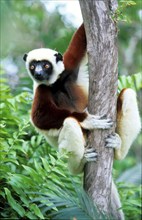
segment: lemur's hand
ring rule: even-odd
[[[121,146],[121,140],[120,136],[116,133],[109,135],[105,140],[105,147],[109,147],[107,148],[111,147],[109,148],[119,149]]]
[[[89,162],[96,162],[97,160],[97,154],[94,148],[86,148],[85,150],[83,159],[84,163]]]
[[[87,118],[82,122],[80,124],[82,128],[90,130],[95,129],[108,129],[112,127],[113,125],[113,123],[111,119],[106,119],[105,116],[99,116],[88,114]]]

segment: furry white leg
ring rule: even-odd
[[[123,159],[126,155],[131,145],[137,136],[140,131],[141,127],[140,119],[137,102],[136,97],[136,93],[131,89],[123,89],[118,98],[118,103],[117,122],[117,126],[116,131],[119,135],[121,139],[122,143],[120,148],[115,150],[115,159]]]
[[[51,145],[53,147],[58,148],[58,138],[60,131],[60,129],[52,129],[48,130],[48,131],[36,128],[36,130],[44,136],[50,146]]]
[[[65,119],[64,124],[63,122],[63,127],[61,130],[58,141],[59,151],[65,153],[63,152],[67,152],[68,154],[68,162],[69,170],[74,174],[80,173],[83,169],[85,161],[84,160],[85,144],[85,140],[80,126],[76,119],[70,117],[70,118]]]
[[[112,127],[113,123],[111,119],[107,119],[103,116],[97,116],[89,114],[88,114],[87,118],[82,122],[80,123],[81,127],[84,127],[82,128],[90,130],[95,129],[108,129]]]

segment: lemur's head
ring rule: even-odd
[[[41,49],[36,49],[31,51],[27,54],[25,54],[23,58],[26,63],[26,67],[31,78],[39,84],[43,84],[50,85],[54,83],[58,79],[60,75],[64,70],[65,69],[64,67],[62,55],[56,51],[49,49],[43,48],[39,48]]]

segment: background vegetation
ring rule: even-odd
[[[67,46],[75,29],[71,23],[59,12],[59,6],[51,13],[47,11],[42,1],[30,0],[0,0],[1,10],[0,16],[1,26],[1,43],[0,48],[1,60],[0,79],[1,119],[0,130],[1,136],[0,143],[0,218],[13,219],[73,219],[74,216],[77,219],[91,219],[98,214],[96,209],[81,187],[82,176],[71,176],[68,172],[65,161],[66,155],[60,155],[46,143],[43,137],[36,133],[29,121],[29,117],[32,99],[32,83],[26,72],[24,63],[22,59],[24,53],[34,48],[43,47],[47,47],[55,49],[63,53]],[[118,23],[119,68],[119,90],[125,87],[131,87],[137,90],[139,106],[141,110],[140,102],[142,85],[142,76],[140,70],[142,69],[141,54],[141,48],[142,37],[141,33],[142,9],[141,1],[136,1],[136,5],[131,1],[119,1],[119,8],[114,18]],[[115,161],[114,166],[114,179],[116,180],[122,200],[122,205],[127,219],[140,219],[141,211],[141,204],[140,200],[141,194],[140,188],[141,180],[141,152],[140,148],[142,141],[140,134],[132,147],[127,157],[122,161]],[[105,216],[101,216],[100,219],[105,219]]]

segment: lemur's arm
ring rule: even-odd
[[[65,67],[66,70],[73,70],[77,67],[78,67],[80,63],[86,52],[86,45],[87,45],[86,41],[86,37],[85,32],[84,25],[83,23],[75,33],[72,38],[70,43],[66,51],[63,56],[63,60]]]

